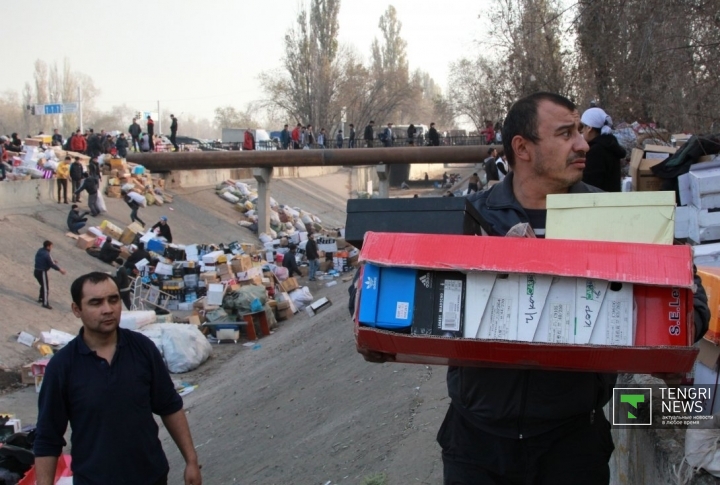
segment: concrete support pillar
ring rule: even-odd
[[[376,166],[377,173],[379,180],[379,198],[389,198],[389,176],[390,166],[383,164],[381,164]]]
[[[253,176],[256,180],[258,184],[258,198],[257,202],[258,228],[258,233],[269,233],[270,227],[270,183],[272,176],[273,167],[268,168],[253,168]]]

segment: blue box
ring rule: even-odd
[[[416,270],[405,268],[386,268],[366,263],[364,267],[359,313],[359,323],[374,327],[394,330],[411,327],[413,320],[415,301],[415,282]]]
[[[165,249],[165,244],[161,241],[157,239],[152,239],[146,244],[146,249],[162,255],[164,253]]]

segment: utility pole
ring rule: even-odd
[[[160,109],[160,102],[158,99],[157,103],[158,119],[158,131],[157,135],[160,136],[158,135],[162,134],[162,117]]]
[[[79,126],[81,134],[84,133],[83,124],[83,103],[81,89],[78,85],[78,90],[77,88],[78,93],[79,115]]]

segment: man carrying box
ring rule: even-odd
[[[449,367],[447,381],[451,404],[437,437],[443,451],[444,479],[446,484],[514,484],[529,483],[606,485],[610,477],[608,462],[614,448],[610,427],[601,408],[609,401],[616,378],[616,374],[462,367]],[[512,170],[500,184],[469,198],[486,222],[483,228],[490,236],[504,236],[517,223],[529,223],[538,237],[544,237],[547,194],[598,192],[595,188],[582,183],[587,145],[580,132],[580,120],[575,105],[564,97],[550,93],[536,93],[515,103],[506,117],[502,132],[504,150]],[[706,295],[696,276],[695,315],[696,340],[706,332],[709,317]]]

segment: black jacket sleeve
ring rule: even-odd
[[[701,277],[697,274],[697,269],[694,265],[694,281],[696,286],[696,290],[694,294],[694,316],[695,338],[695,342],[699,341],[705,334],[707,332],[710,318],[710,311],[708,305],[707,295],[702,283]]]

